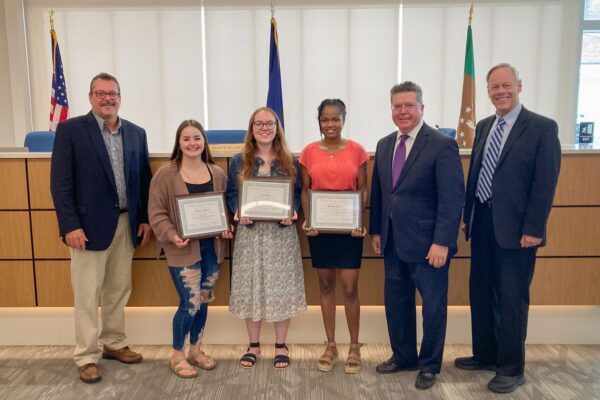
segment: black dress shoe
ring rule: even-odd
[[[415,383],[415,387],[420,390],[423,390],[428,389],[433,386],[436,380],[436,375],[432,373],[420,371],[418,375],[417,376]]]
[[[498,393],[510,393],[514,391],[518,386],[523,385],[526,381],[524,375],[514,376],[505,376],[496,374],[496,376],[489,382],[487,386],[490,391]]]
[[[455,367],[466,370],[483,370],[496,371],[496,366],[492,364],[488,364],[478,361],[473,357],[460,357],[455,359]]]
[[[409,367],[403,366],[396,364],[390,357],[390,359],[376,366],[376,372],[383,374],[389,374],[404,371],[414,371],[419,368],[416,366]]]

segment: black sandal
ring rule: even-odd
[[[252,341],[247,349],[247,353],[244,354],[240,359],[240,366],[243,368],[252,368],[255,364],[257,360],[257,354],[256,354],[249,352],[250,348],[260,348],[260,343],[258,342],[252,343]],[[245,365],[241,362],[245,362],[249,363],[249,365]],[[260,350],[259,353],[260,355]]]
[[[273,362],[274,368],[277,370],[283,370],[287,368],[290,364],[290,359],[288,355],[285,355],[281,354],[279,355],[275,355]],[[275,343],[275,348],[278,349],[286,349],[289,355],[289,350],[285,343]],[[278,364],[283,364],[283,366],[278,366]]]

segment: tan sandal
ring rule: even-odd
[[[207,355],[202,351],[197,352],[188,354],[187,360],[189,364],[196,366],[205,370],[213,370],[216,366],[216,361],[211,357]]]
[[[185,379],[190,378],[194,378],[198,376],[198,372],[191,366],[182,366],[181,363],[186,361],[186,357],[181,357],[174,360],[170,360],[170,368],[173,373],[177,376]],[[183,373],[186,371],[191,371],[191,374]]]
[[[344,369],[345,373],[350,374],[354,374],[358,373],[361,369],[362,365],[360,350],[361,344],[359,343],[350,343],[350,345],[347,359],[344,364]]]
[[[317,369],[323,372],[328,372],[332,370],[334,366],[334,362],[338,357],[338,353],[337,348],[335,342],[325,342],[327,345],[326,349],[322,356],[318,359],[317,364]]]

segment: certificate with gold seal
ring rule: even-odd
[[[330,191],[308,190],[308,208],[307,223],[308,227],[316,229],[320,232],[327,233],[349,233],[356,229],[362,229],[363,225],[362,221],[363,199],[362,191]]]
[[[281,177],[259,177],[245,178],[240,182],[239,199],[239,217],[246,217],[258,221],[279,221],[285,218],[292,217],[294,208],[293,205],[294,197],[292,181],[289,177]]]
[[[178,235],[183,239],[192,239],[212,237],[217,236],[222,232],[229,230],[227,211],[223,192],[212,192],[210,193],[203,193],[175,196],[177,219],[177,225]]]

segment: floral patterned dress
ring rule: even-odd
[[[295,225],[283,226],[276,222],[265,222],[257,221],[251,226],[238,225],[236,235],[233,254],[232,267],[231,293],[229,303],[229,311],[243,319],[274,321],[284,320],[306,310],[306,302],[300,246]]]

